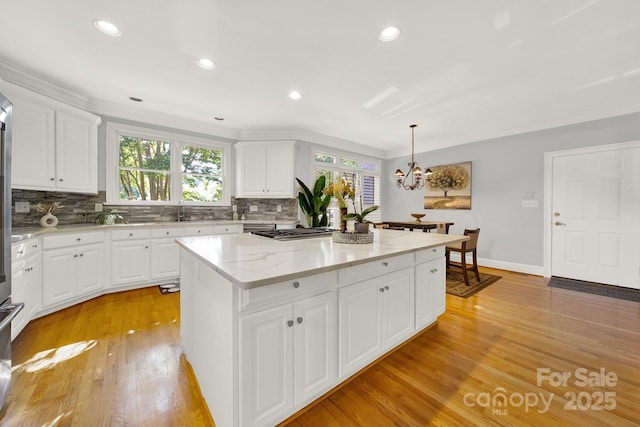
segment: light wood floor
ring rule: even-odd
[[[438,324],[395,351],[288,423],[292,426],[378,426],[467,425],[610,426],[640,425],[640,303],[620,300],[547,287],[545,278],[482,268],[504,278],[467,300],[447,295],[447,310]],[[160,295],[156,287],[105,296],[31,322],[14,343],[14,385],[4,412],[0,416],[0,425],[13,426],[148,426],[204,426],[213,425],[191,372],[179,351],[179,294]],[[617,376],[616,384],[607,386],[575,384],[582,369]],[[537,386],[537,369],[548,369],[549,374],[571,372],[567,384],[554,386],[547,380]],[[595,410],[596,406],[616,405],[614,410]],[[499,396],[508,397],[505,406],[499,406]],[[547,410],[540,399],[551,400]],[[522,402],[528,398],[532,405],[527,409]],[[572,411],[571,393],[576,394]]]

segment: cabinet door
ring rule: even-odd
[[[336,376],[336,334],[335,330],[336,320],[335,308],[336,306],[335,293],[326,293],[294,303],[294,374],[294,401],[296,405],[310,399],[329,388],[334,383]]]
[[[239,378],[240,392],[240,426],[254,426],[267,425],[278,416],[293,406],[293,389],[292,385],[293,359],[293,319],[292,306],[289,304],[240,318],[239,322],[240,336],[240,346],[239,350],[240,360]]]
[[[439,258],[434,260],[420,264],[415,267],[415,296],[416,329],[421,329],[431,324],[436,321],[437,317],[445,311],[446,290],[445,262],[444,258]]]
[[[266,192],[268,197],[293,197],[294,182],[294,173],[293,169],[294,161],[294,150],[291,145],[284,145],[282,146],[275,146],[267,148],[266,159]]]
[[[83,246],[78,248],[79,255],[77,259],[78,283],[78,294],[83,294],[99,290],[104,287],[104,267],[105,259],[103,246],[101,245],[91,245]]]
[[[28,272],[24,261],[13,262],[12,269],[12,273],[11,294],[12,302],[24,302],[25,298]],[[22,330],[28,322],[28,316],[26,312],[26,306],[14,319],[11,323],[11,339],[13,340]]]
[[[120,241],[112,243],[112,285],[121,285],[145,282],[149,280],[149,263],[150,257],[149,244],[148,240],[136,240],[134,241]]]
[[[151,245],[151,275],[152,279],[178,278],[180,274],[179,267],[180,260],[179,247],[173,238],[168,239],[153,239]]]
[[[338,295],[339,324],[338,328],[339,340],[339,377],[344,378],[361,368],[373,360],[379,355],[382,348],[382,340],[381,293],[382,282],[378,279],[374,279],[339,288]]]
[[[53,109],[23,99],[12,97],[13,107],[13,133],[12,156],[12,188],[47,190],[55,189],[55,139],[54,122],[55,114]]]
[[[31,321],[41,309],[42,305],[42,265],[39,254],[38,256],[28,259],[26,263],[26,271],[27,269],[25,296],[24,295],[25,308],[24,310],[27,314],[27,322]]]
[[[47,307],[64,301],[76,296],[77,292],[77,266],[76,259],[78,256],[76,250],[63,249],[57,250],[43,251],[43,307]]]
[[[383,299],[383,345],[384,351],[403,341],[414,332],[414,279],[413,268],[406,268],[380,277],[384,286]]]
[[[238,159],[238,173],[236,183],[238,189],[236,197],[244,197],[253,196],[264,197],[266,193],[266,149],[263,147],[243,147],[238,149],[237,153]]]
[[[97,144],[96,125],[94,121],[89,119],[72,115],[65,112],[56,112],[56,186],[58,191],[70,191],[90,193],[97,193]]]

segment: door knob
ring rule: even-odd
[[[562,226],[566,225],[566,223],[562,223],[562,222],[557,221],[553,224],[557,226]]]

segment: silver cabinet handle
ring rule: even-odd
[[[386,290],[384,289],[386,288],[382,287],[378,289],[381,291],[379,292],[383,292]]]
[[[23,251],[21,250],[19,250],[15,253],[19,254],[23,254]]]
[[[129,233],[129,236],[132,237],[133,235],[133,233]]]
[[[437,252],[437,249],[433,248],[435,249],[432,249],[432,252],[435,252],[433,253]]]
[[[562,226],[566,225],[566,223],[562,223],[562,222],[557,221],[553,224],[557,226]]]
[[[81,238],[79,237],[75,240],[79,242],[80,240],[81,242]]]
[[[51,176],[50,181],[55,181],[55,179],[56,178],[52,177]]]
[[[293,281],[293,287],[297,289],[298,288],[300,287],[300,283],[299,281],[295,281],[294,283]]]
[[[59,182],[63,182],[63,179],[61,178],[60,177]]]
[[[383,266],[387,267],[389,264],[387,261],[383,261],[385,262],[382,262]]]
[[[78,257],[78,254],[74,254],[73,257],[76,258]]]
[[[386,288],[384,289],[388,291],[389,290],[389,286],[387,285],[386,284],[384,288]]]
[[[146,245],[145,246],[144,248],[147,249],[150,247]]]
[[[171,233],[167,231],[166,234],[167,235],[169,235]]]
[[[288,322],[287,320],[287,324],[290,328],[291,327],[294,325],[294,321],[293,320],[289,320]]]
[[[82,253],[78,255],[81,257],[83,257],[84,254]]]
[[[303,318],[301,317],[299,317],[296,319],[298,324],[302,324],[303,322]]]
[[[35,244],[31,246],[34,248],[37,248],[38,246],[39,245]]]

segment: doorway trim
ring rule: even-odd
[[[543,216],[544,248],[543,261],[544,277],[551,277],[552,265],[552,240],[551,240],[553,216],[552,196],[553,186],[553,175],[552,173],[553,159],[557,157],[571,156],[585,154],[634,148],[640,148],[640,139],[632,141],[571,149],[549,152],[544,152],[544,203]]]

